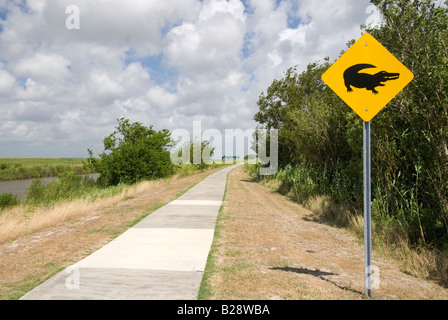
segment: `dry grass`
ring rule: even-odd
[[[289,300],[312,299],[317,300],[364,299],[364,260],[362,240],[346,229],[329,224],[318,215],[265,186],[252,182],[241,166],[229,174],[226,196],[218,221],[216,235],[207,267],[204,288],[208,292],[201,297],[207,299],[229,300],[276,299]],[[403,272],[396,260],[387,257],[374,250],[373,255],[373,262],[380,270],[380,288],[373,290],[373,299],[448,299],[448,290],[433,282],[424,280]],[[315,205],[319,207],[323,202],[317,201]]]
[[[159,188],[169,181],[146,181],[133,186],[124,187],[120,193],[100,199],[93,200],[89,197],[55,204],[52,208],[41,207],[31,209],[24,205],[17,206],[5,211],[0,217],[0,243],[34,232],[41,229],[51,227],[72,218],[82,216],[93,211],[99,211],[117,204],[130,197],[135,197]]]
[[[388,257],[392,257],[399,265],[401,270],[407,273],[418,277],[422,279],[429,279],[448,287],[448,251],[443,252],[439,250],[420,247],[416,248],[410,247],[407,239],[403,238],[402,231],[392,227],[377,226],[374,220],[373,222],[373,244],[379,254]],[[358,238],[363,240],[364,234],[364,222],[363,213],[353,214],[348,207],[340,204],[335,205],[329,196],[314,196],[306,202],[304,206],[318,216],[326,220],[327,223],[334,226],[346,228]],[[278,190],[279,183],[274,180],[262,181],[262,184],[274,190]],[[291,198],[292,194],[286,194],[287,197]]]

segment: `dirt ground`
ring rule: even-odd
[[[175,178],[163,183],[154,190],[134,197],[104,210],[87,212],[81,216],[77,216],[48,227],[8,241],[0,242],[0,300],[12,300],[17,299],[27,292],[59,271],[77,262],[102,247],[131,226],[135,221],[152,212],[161,206],[175,199],[182,193],[186,191],[205,178],[209,174],[218,170],[213,169],[205,172],[181,178]]]
[[[302,299],[325,300],[352,300],[365,299],[364,290],[364,251],[362,239],[357,238],[347,230],[330,226],[312,212],[289,200],[280,194],[260,184],[253,182],[241,166],[231,172],[228,179],[226,197],[217,224],[217,231],[212,250],[210,272],[207,278],[207,282],[210,293],[207,299],[213,300],[252,299],[297,300]],[[376,274],[374,278],[373,299],[412,300],[439,299],[448,299],[448,290],[432,282],[417,278],[400,271],[398,263],[390,258],[378,255],[373,251],[373,263]]]

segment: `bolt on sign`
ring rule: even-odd
[[[415,76],[381,44],[374,37],[366,33],[354,44],[323,74],[322,79],[336,94],[366,122],[370,121],[405,87],[406,87]]]

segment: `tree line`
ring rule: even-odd
[[[383,23],[378,27],[361,26],[362,30],[371,34],[382,44],[415,75],[415,79],[372,120],[372,214],[377,227],[390,229],[413,246],[422,245],[448,248],[448,42],[448,2],[441,6],[432,1],[382,0],[372,0],[383,16]],[[276,177],[281,180],[282,187],[294,193],[300,202],[319,194],[329,195],[337,203],[347,204],[355,211],[361,212],[363,199],[362,120],[321,80],[321,76],[332,64],[327,57],[323,61],[310,63],[304,71],[299,73],[296,67],[289,68],[282,79],[273,81],[266,91],[261,93],[258,102],[259,109],[254,118],[262,128],[279,130],[279,164],[281,168]],[[347,48],[354,44],[352,40],[347,43]]]

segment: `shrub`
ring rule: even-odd
[[[32,184],[28,187],[27,192],[26,202],[29,203],[39,203],[43,201],[44,196],[45,186],[42,181],[43,180],[37,179],[32,180]]]
[[[96,183],[93,179],[86,177],[82,177],[71,172],[69,173],[62,173],[57,180],[52,181],[50,184],[46,185],[39,179],[34,180],[27,191],[26,203],[35,205],[38,204],[45,204],[50,205],[58,201],[68,199],[73,199],[83,195],[84,194],[97,187]]]
[[[94,171],[100,174],[98,183],[105,186],[114,185],[121,183],[131,184],[143,180],[153,180],[169,176],[174,173],[174,166],[171,161],[168,149],[171,145],[170,134],[168,130],[155,131],[152,126],[146,127],[139,123],[130,123],[128,119],[118,119],[118,125],[113,133],[104,139],[104,145],[105,151],[99,155],[100,159],[94,158],[92,150],[88,149],[89,154],[88,165]]]
[[[0,207],[1,209],[19,204],[20,202],[17,197],[11,193],[2,193],[4,194],[0,194]]]

